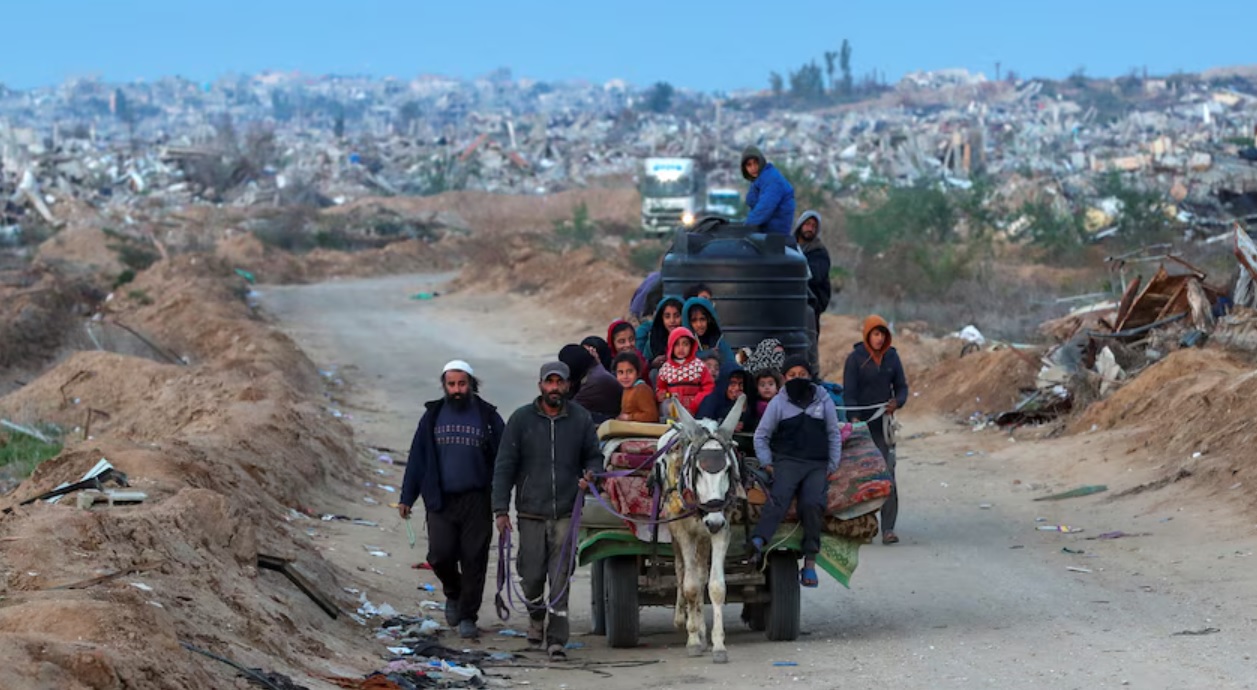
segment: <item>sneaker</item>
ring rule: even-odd
[[[466,639],[473,639],[479,637],[479,631],[476,621],[469,619],[464,619],[458,623],[458,631],[461,638]]]
[[[454,599],[447,599],[445,606],[445,617],[447,624],[451,629],[460,625],[459,602]]]
[[[565,649],[563,645],[555,644],[551,644],[547,650],[550,661],[559,662],[568,660]]]

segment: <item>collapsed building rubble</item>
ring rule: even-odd
[[[1016,407],[994,418],[1002,426],[1045,421],[1108,396],[1151,364],[1166,357],[1172,350],[1202,347],[1211,340],[1228,349],[1257,355],[1257,337],[1254,337],[1253,284],[1257,274],[1257,246],[1237,223],[1230,236],[1239,269],[1237,283],[1231,290],[1210,285],[1204,271],[1175,255],[1127,256],[1111,259],[1111,264],[1124,280],[1127,269],[1156,264],[1156,270],[1146,282],[1138,275],[1129,280],[1119,300],[1103,302],[1076,310],[1067,316],[1044,324],[1042,330],[1060,342],[1043,356],[1035,387]]]

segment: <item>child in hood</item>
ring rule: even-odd
[[[732,366],[735,362],[732,350],[725,340],[713,303],[708,299],[701,297],[692,297],[684,303],[682,325],[694,333],[700,353],[713,352],[719,356],[720,364],[725,367]]]
[[[635,351],[626,351],[616,356],[614,364],[616,379],[624,388],[621,404],[621,413],[617,419],[624,421],[655,423],[659,422],[659,411],[651,387],[641,378],[640,357]]]
[[[696,415],[702,400],[714,391],[715,383],[707,366],[695,356],[696,343],[693,334],[685,327],[676,327],[668,338],[668,350],[670,357],[660,366],[656,383],[657,401],[662,403],[669,397],[675,397],[692,415]]]
[[[679,298],[674,296],[667,296],[661,300],[656,311],[655,317],[651,322],[645,343],[638,342],[639,349],[653,369],[658,367],[668,358],[670,350],[670,336],[673,330],[682,326],[683,301]]]

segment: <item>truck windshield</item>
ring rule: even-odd
[[[666,180],[650,175],[643,177],[641,192],[644,197],[682,197],[690,195],[693,191],[694,185],[694,180],[692,176],[684,175]]]

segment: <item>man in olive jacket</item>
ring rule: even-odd
[[[603,470],[603,458],[597,439],[596,428],[590,413],[578,404],[566,399],[571,371],[563,362],[551,362],[540,368],[539,398],[513,412],[506,425],[495,464],[491,502],[501,533],[512,529],[508,514],[514,490],[519,546],[517,566],[531,619],[527,636],[531,646],[545,648],[552,660],[564,660],[569,634],[567,583],[574,568],[574,554],[561,554],[576,498],[594,472]],[[545,591],[548,576],[549,594]]]

